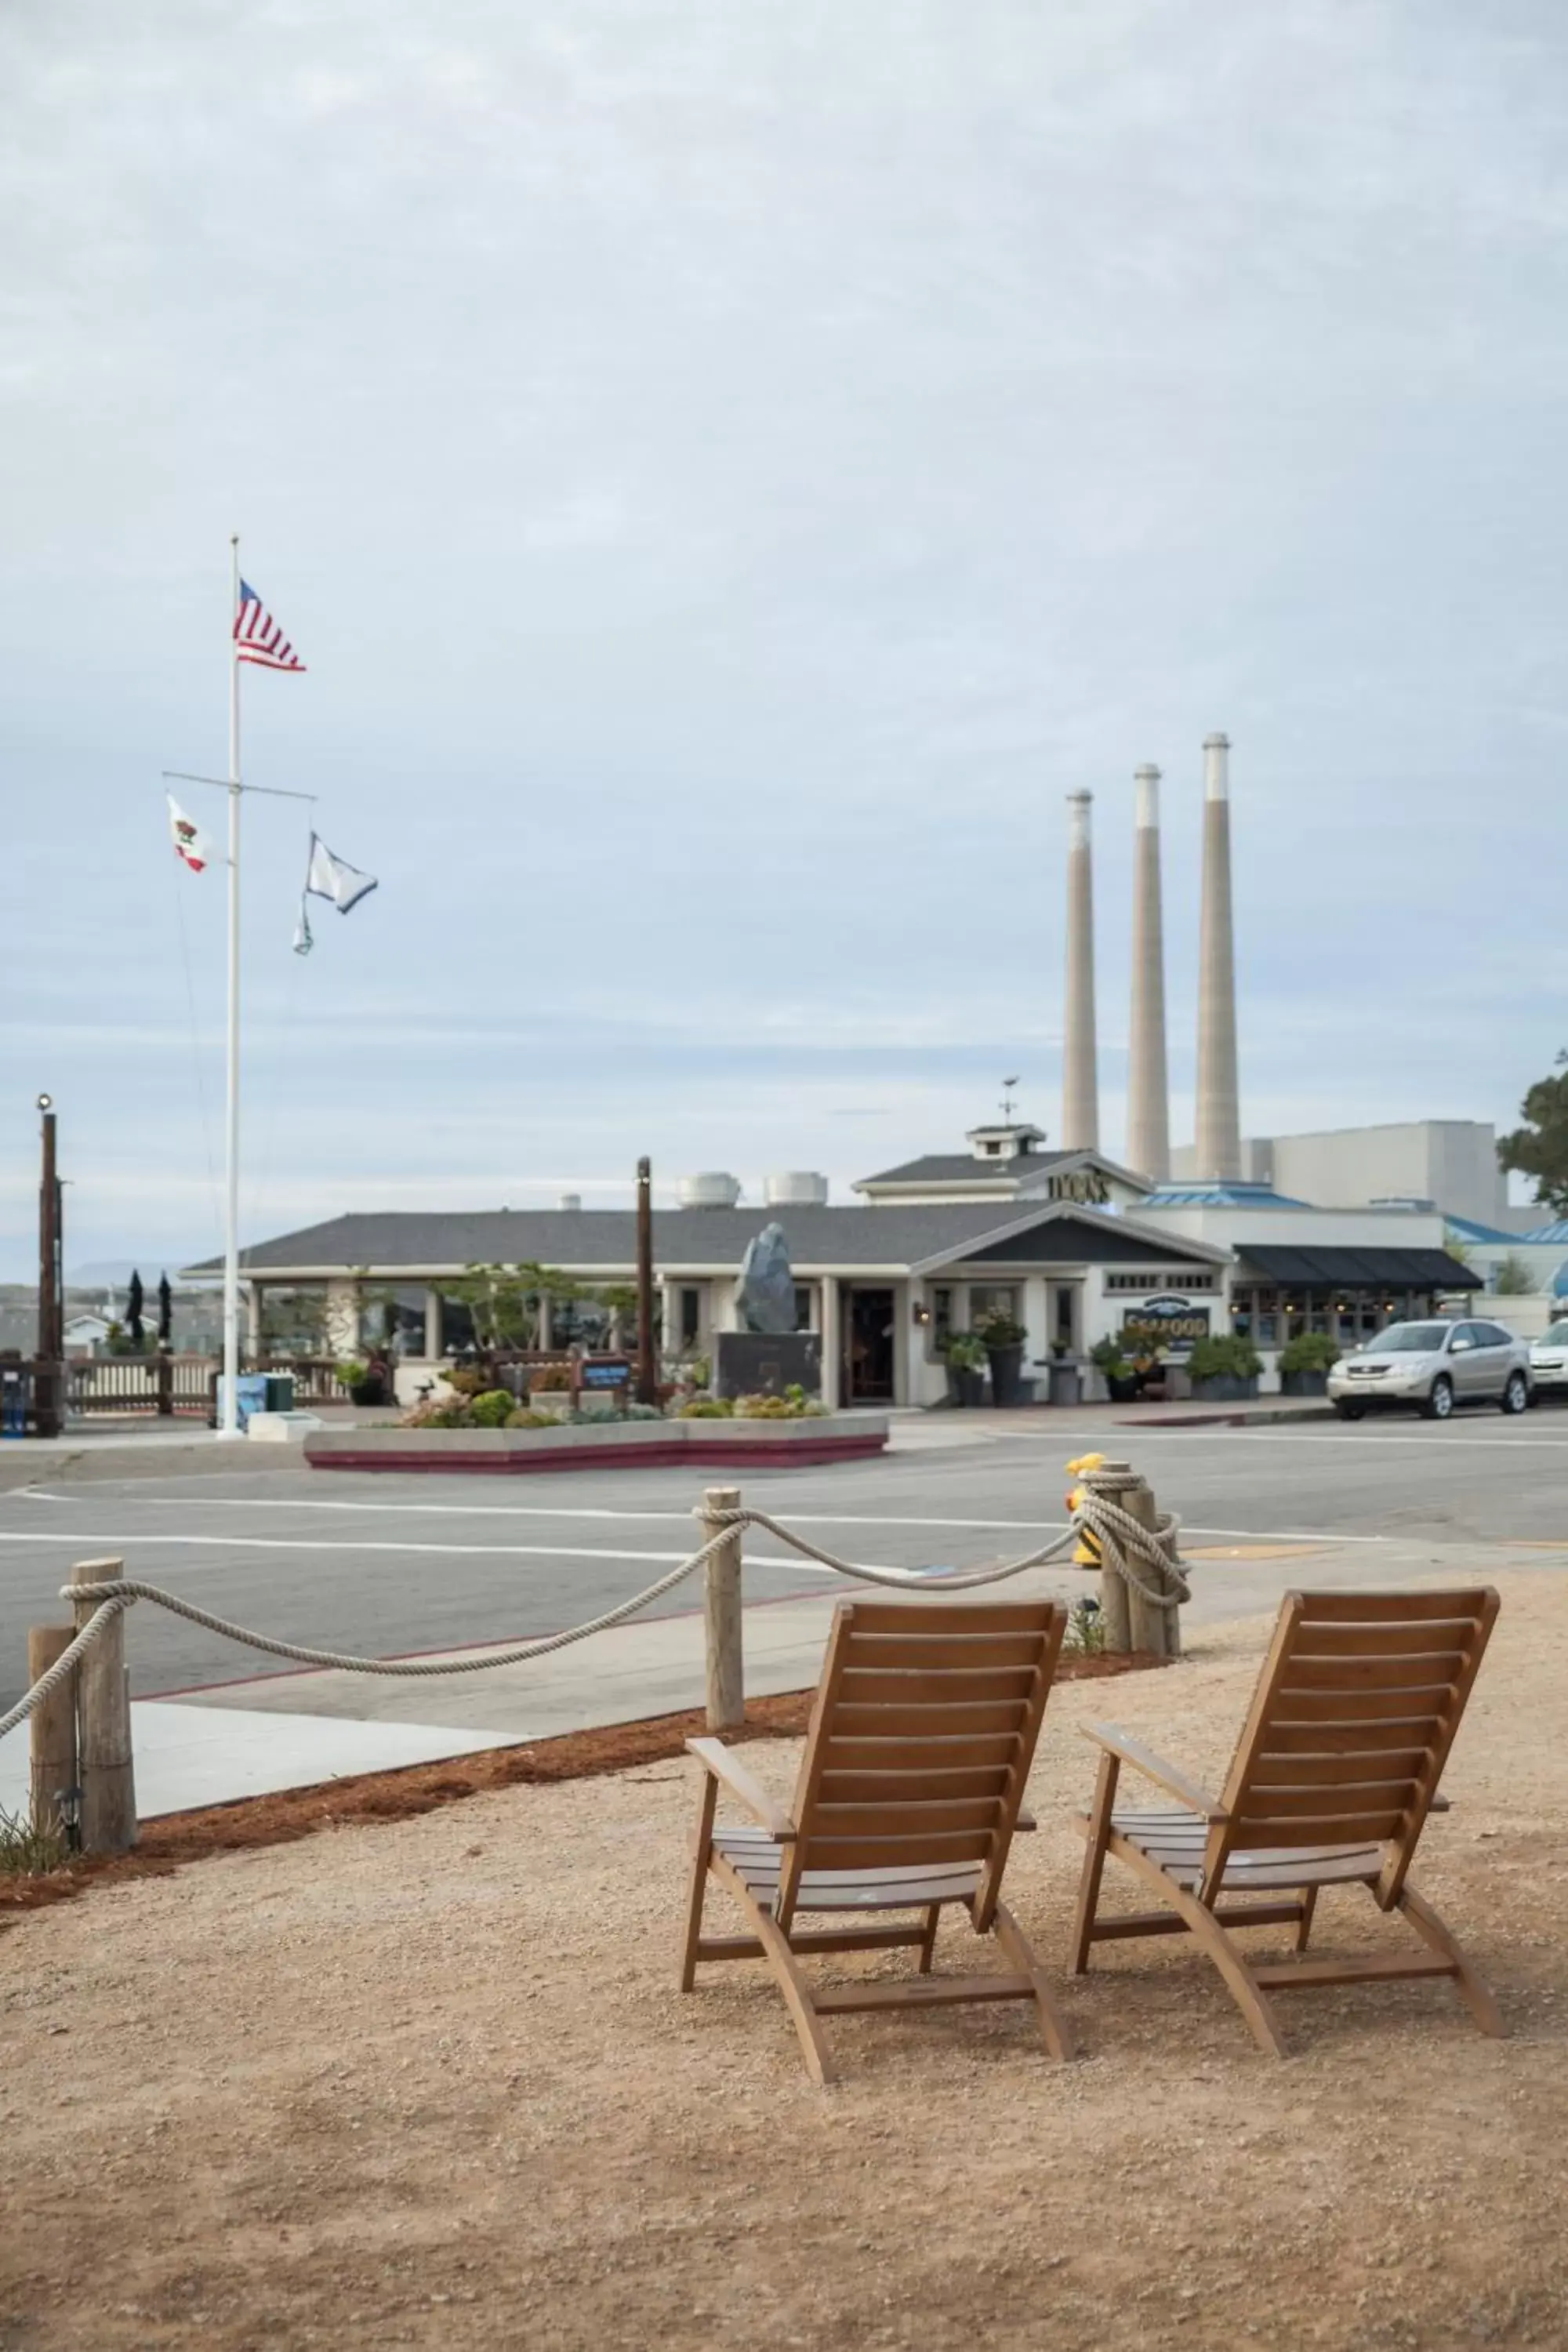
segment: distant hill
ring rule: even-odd
[[[123,1288],[129,1282],[132,1272],[139,1269],[148,1290],[155,1289],[160,1274],[164,1270],[165,1261],[155,1254],[139,1258],[92,1262],[68,1268],[65,1278],[68,1287],[98,1288],[109,1286]],[[166,1262],[173,1278],[181,1260],[172,1256]]]

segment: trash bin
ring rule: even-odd
[[[289,1373],[269,1373],[265,1376],[265,1404],[261,1409],[270,1412],[287,1412],[294,1410],[294,1374]]]

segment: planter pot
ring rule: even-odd
[[[1323,1370],[1300,1370],[1280,1373],[1280,1391],[1283,1395],[1297,1397],[1324,1397],[1327,1393],[1327,1371]]]
[[[1258,1391],[1257,1376],[1245,1377],[1227,1374],[1220,1374],[1201,1378],[1193,1378],[1192,1393],[1194,1399],[1205,1402],[1243,1402],[1256,1398]]]
[[[350,1386],[350,1400],[355,1406],[378,1407],[389,1402],[384,1383],[380,1379],[360,1381]]]
[[[950,1363],[945,1367],[949,1399],[953,1406],[963,1408],[978,1408],[985,1402],[985,1373],[974,1368],[955,1366]]]
[[[1135,1377],[1113,1378],[1107,1375],[1107,1385],[1110,1401],[1118,1404],[1126,1404],[1138,1401],[1141,1384]]]
[[[1081,1402],[1082,1385],[1079,1367],[1075,1363],[1058,1361],[1050,1364],[1048,1393],[1049,1403],[1053,1406],[1076,1405]]]
[[[1029,1401],[1026,1396],[1022,1372],[1025,1351],[1025,1343],[1019,1342],[988,1350],[991,1378],[993,1405],[1001,1408],[1020,1405]]]

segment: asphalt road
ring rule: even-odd
[[[130,1574],[164,1584],[245,1623],[321,1646],[385,1656],[533,1635],[583,1621],[650,1582],[694,1548],[698,1481],[689,1470],[570,1474],[517,1481],[311,1473],[300,1470],[37,1487],[0,1496],[0,1707],[22,1690],[27,1624],[63,1620],[57,1591],[75,1559],[118,1552]],[[1237,1430],[1107,1430],[1098,1440],[1075,1428],[1072,1444],[1134,1458],[1196,1546],[1326,1534],[1368,1541],[1568,1543],[1568,1414],[1543,1411],[1520,1422],[1476,1413],[1440,1427],[1405,1421]],[[1063,1522],[1062,1436],[1033,1431],[949,1446],[929,1423],[916,1450],[819,1470],[748,1474],[745,1496],[858,1561],[962,1566],[1019,1554]],[[137,1610],[130,1646],[138,1697],[250,1678],[268,1662],[157,1611]],[[747,1539],[747,1600],[822,1591],[826,1573],[783,1554],[775,1538]],[[655,1607],[682,1611],[697,1599],[689,1584]]]

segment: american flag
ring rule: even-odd
[[[252,587],[242,579],[239,591],[240,604],[234,626],[237,660],[284,671],[304,672],[305,667]]]

